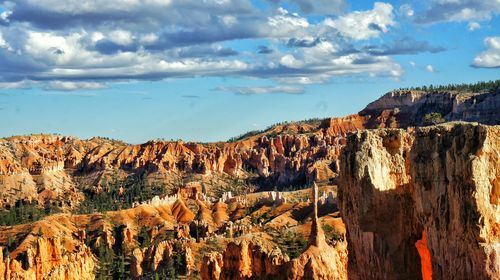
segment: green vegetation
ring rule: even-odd
[[[326,240],[328,244],[333,245],[338,242],[340,242],[344,241],[344,236],[333,227],[325,224],[322,227],[325,234]]]
[[[227,176],[221,175],[213,178],[208,181],[203,182],[203,188],[205,189],[205,193],[212,197],[221,197],[224,192],[231,192],[233,196],[239,195],[243,195],[249,193],[255,192],[257,190],[257,186],[249,181],[248,179],[236,178],[237,177]],[[255,173],[251,176],[257,176]]]
[[[140,232],[139,232],[137,237],[140,249],[141,248],[149,247],[151,243],[151,238],[148,233],[147,228],[143,227],[141,227]]]
[[[111,249],[106,243],[102,242],[94,253],[97,257],[99,262],[97,267],[95,271],[95,276],[97,280],[101,280],[114,279],[120,280],[131,279],[130,274],[130,260],[124,252],[123,248],[115,248],[118,246],[114,246]],[[122,244],[117,242],[114,244]]]
[[[500,91],[500,80],[496,80],[494,81],[484,81],[471,84],[459,84],[437,85],[432,85],[417,87],[405,88],[401,88],[398,90],[418,90],[431,92],[434,91],[448,91],[471,92],[477,93],[482,92],[488,92],[492,93]]]
[[[160,195],[164,193],[164,187],[155,185],[147,185],[145,181],[145,176],[140,177],[133,175],[127,177],[124,181],[116,180],[112,182],[103,182],[101,185],[102,191],[97,193],[90,191],[85,191],[85,198],[80,205],[76,212],[80,214],[86,214],[96,212],[114,211],[117,210],[131,208],[134,202],[139,202],[147,200],[157,195]],[[83,187],[83,189],[91,189],[87,187]]]
[[[431,113],[429,113],[424,116],[423,119],[424,124],[429,125],[434,125],[445,122],[445,120],[442,115],[441,113],[433,112]]]
[[[285,228],[276,229],[274,228],[266,228],[266,231],[273,237],[272,241],[276,243],[283,253],[287,254],[291,259],[298,257],[307,247],[308,243],[304,236],[294,231],[289,230]]]
[[[253,130],[245,133],[238,136],[232,137],[231,138],[226,141],[228,142],[236,142],[259,134],[264,133],[270,130],[279,124],[274,124],[262,130]]]
[[[56,213],[60,212],[59,208],[50,205],[45,208],[40,207],[36,202],[29,203],[25,203],[18,201],[15,206],[7,210],[0,210],[0,226],[10,226],[19,224],[30,223],[41,219],[46,216]]]
[[[312,118],[300,121],[293,122],[295,121],[289,121],[279,122],[269,126],[264,129],[260,130],[253,130],[245,133],[238,136],[232,137],[226,141],[229,142],[234,142],[242,140],[256,135],[265,133],[267,137],[271,138],[275,137],[279,134],[275,132],[270,132],[270,129],[271,130],[277,126],[282,125],[284,126],[295,123],[299,125],[304,124],[312,125],[315,126],[319,126],[323,120],[324,119],[316,118]]]

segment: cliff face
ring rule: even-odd
[[[365,131],[354,134],[349,139],[341,158],[342,169],[340,174],[339,189],[339,204],[344,221],[346,225],[349,257],[349,279],[415,279],[420,273],[420,265],[419,256],[414,244],[423,230],[414,221],[413,202],[411,196],[411,187],[409,170],[407,170],[408,158],[412,142],[412,136],[402,130],[390,130]]]
[[[462,275],[473,275],[477,279],[500,279],[500,207],[498,199],[500,175],[500,126],[486,126],[469,124],[440,126],[433,128],[424,128],[417,130],[410,158],[412,164],[410,168],[415,190],[413,194],[417,212],[427,234],[427,244],[431,255],[432,273],[433,279],[448,279]]]
[[[94,271],[97,261],[90,249],[83,240],[74,234],[79,232],[72,222],[66,217],[59,217],[46,221],[40,221],[35,223],[31,226],[27,225],[22,228],[2,230],[2,235],[0,242],[3,246],[0,246],[0,279],[90,279],[94,279]]]
[[[399,127],[418,126],[423,124],[423,116],[428,113],[440,113],[446,121],[464,121],[479,122],[485,124],[499,124],[500,122],[500,92],[492,93],[467,93],[452,91],[417,91],[413,90],[409,91],[402,90],[389,92],[379,99],[371,103],[363,110],[359,114],[364,116],[371,115],[371,124],[376,123],[381,123],[392,118],[397,121]]]
[[[498,195],[500,135],[500,127],[458,123],[451,123],[439,126],[416,129],[415,134],[399,130],[382,130],[358,132],[349,137],[347,145],[341,157],[342,168],[339,180],[339,203],[346,226],[349,256],[349,279],[431,279],[466,279],[472,275],[477,279],[497,279],[500,274],[499,219]]]

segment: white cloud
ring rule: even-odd
[[[361,75],[398,77],[403,74],[402,67],[385,53],[373,54],[366,50],[353,50],[354,41],[379,37],[395,24],[392,5],[383,3],[375,3],[372,10],[350,12],[333,19],[329,18],[318,22],[281,8],[274,10],[262,10],[252,6],[249,0],[170,0],[112,0],[103,2],[95,0],[20,0],[8,8],[12,10],[7,25],[0,24],[0,82],[15,83],[24,80],[37,80],[32,84],[43,88],[65,90],[96,89],[113,82],[140,80],[156,80],[177,77],[212,76],[230,76],[258,78],[285,84],[306,84],[326,82],[338,76]],[[273,50],[260,54],[255,48],[235,51],[227,46],[226,42],[249,39],[264,40],[263,45]],[[319,1],[297,0],[293,3],[310,3],[318,7]],[[14,52],[6,52],[4,48],[11,48]]]
[[[433,66],[429,64],[429,65],[426,66],[425,70],[430,73],[436,72],[435,71],[435,70]]]
[[[2,21],[6,23],[10,22],[9,21],[9,17],[12,13],[12,11],[2,11],[4,12],[0,13],[0,21]]]
[[[78,82],[58,81],[51,81],[43,88],[47,90],[65,91],[86,90],[91,90],[104,89],[108,87],[104,84],[95,82]]]
[[[433,23],[447,21],[480,21],[492,19],[492,16],[500,13],[500,2],[497,0],[433,0],[430,6],[422,15],[420,15],[417,21],[421,23]]]
[[[416,63],[413,61],[409,61],[409,63],[412,67],[416,67]]]
[[[7,43],[3,37],[2,33],[0,31],[0,48],[11,49],[10,45]]]
[[[324,21],[325,25],[335,28],[343,35],[358,40],[363,40],[380,36],[381,31],[383,33],[387,33],[390,27],[395,25],[392,5],[387,3],[376,2],[373,9],[368,11],[358,11],[350,13],[333,20],[329,18]]]
[[[414,13],[414,11],[411,5],[409,4],[404,4],[400,6],[399,11],[400,14],[406,17],[413,17]]]
[[[5,89],[27,89],[32,87],[38,84],[37,82],[30,80],[25,79],[23,80],[22,80],[14,82],[0,82],[0,88]]]
[[[473,31],[481,28],[481,25],[477,22],[469,22],[468,25],[468,29],[469,31]]]
[[[128,31],[124,30],[114,30],[109,33],[108,36],[110,40],[111,41],[119,45],[125,46],[129,45],[133,43],[133,38],[132,34]]]
[[[303,64],[302,62],[297,60],[294,56],[290,54],[285,54],[280,60],[280,64],[287,67],[292,68],[299,68],[303,66]]]
[[[304,18],[296,14],[289,13],[286,9],[280,7],[277,14],[273,16],[268,18],[267,26],[264,27],[265,29],[261,31],[264,32],[272,36],[277,38],[282,37],[290,38],[296,36],[300,36],[301,34],[305,34],[305,30],[310,26],[306,18]]]
[[[225,15],[220,17],[221,22],[228,27],[232,27],[233,26],[238,22],[237,18],[231,15]]]
[[[157,42],[159,38],[158,35],[157,35],[153,33],[149,33],[142,36],[141,35],[140,42],[143,44],[151,44]]]
[[[488,37],[484,39],[484,43],[487,48],[487,50],[479,54],[475,57],[472,65],[475,67],[494,68],[500,67],[500,36],[498,37]]]

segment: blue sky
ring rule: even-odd
[[[378,2],[337,0],[181,0],[109,0],[104,2],[95,0],[19,0],[15,1],[0,1],[0,137],[38,133],[57,133],[85,138],[103,136],[138,143],[157,138],[197,141],[219,141],[252,130],[264,128],[276,122],[345,115],[355,113],[390,89],[429,84],[463,83],[500,78],[500,0],[443,0]]]

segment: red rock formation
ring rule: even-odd
[[[472,124],[452,124],[417,129],[410,157],[410,168],[414,186],[413,197],[420,222],[424,225],[427,239],[427,245],[431,253],[432,275],[434,279],[468,278],[483,279],[500,279],[500,210],[498,202],[494,199],[500,178],[500,126],[488,126]]]
[[[201,279],[208,280],[217,280],[221,279],[221,275],[223,264],[223,258],[222,254],[215,252],[211,253],[204,256],[200,274]]]
[[[267,133],[296,133],[294,134],[280,134],[273,138],[263,135],[251,137],[237,142],[220,144],[202,144],[178,142],[152,141],[139,145],[128,145],[121,142],[96,138],[88,140],[57,136],[41,135],[0,139],[0,192],[3,196],[0,207],[12,205],[18,200],[38,200],[42,205],[47,201],[69,201],[71,206],[75,205],[83,198],[81,191],[77,189],[73,177],[114,170],[120,170],[126,173],[146,171],[168,177],[177,174],[194,172],[202,174],[224,174],[244,177],[248,169],[255,170],[261,176],[282,184],[287,184],[295,181],[316,180],[328,181],[329,177],[336,176],[329,166],[337,157],[343,143],[341,139],[350,131],[362,129],[366,118],[354,115],[345,118],[329,119],[317,126],[305,125],[301,126],[292,124],[287,127],[279,126]],[[38,175],[45,179],[37,181]],[[21,192],[12,190],[21,188]],[[95,184],[99,187],[99,179]]]
[[[430,252],[427,246],[427,235],[424,230],[422,234],[422,239],[418,240],[415,244],[419,254],[421,262],[421,266],[422,278],[424,280],[432,280],[432,268]]]
[[[76,238],[71,234],[77,230],[72,223],[64,217],[58,217],[50,221],[44,221],[36,222],[32,227],[31,232],[23,239],[10,241],[12,242],[21,242],[14,251],[8,253],[8,243],[6,239],[10,238],[12,239],[17,229],[4,230],[0,238],[0,242],[4,247],[0,246],[0,279],[45,279],[49,278],[54,279],[94,279],[93,271],[96,265],[96,260],[92,253],[82,240]]]
[[[458,123],[451,123],[434,127],[416,129],[414,136],[402,130],[383,130],[359,132],[351,136],[341,158],[343,166],[340,176],[339,193],[340,209],[346,224],[349,249],[349,279],[428,279],[431,274],[434,279],[498,279],[500,274],[499,217],[495,196],[500,170],[500,127]]]
[[[284,268],[283,264],[288,261],[288,257],[283,255],[279,249],[272,249],[261,243],[257,243],[256,240],[251,241],[243,239],[236,242],[229,243],[223,254],[217,253],[213,253],[204,257],[201,270],[201,279],[208,279],[212,280],[216,279],[225,280],[256,279],[285,279],[282,273]]]

